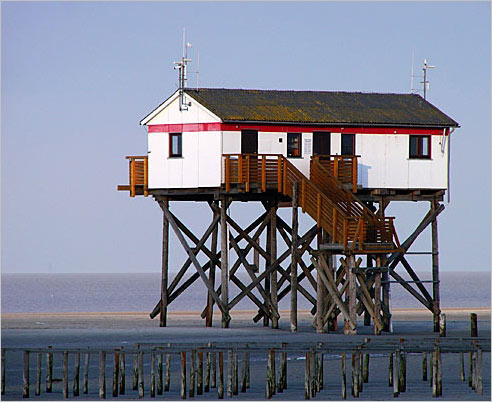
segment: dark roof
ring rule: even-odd
[[[311,124],[380,125],[416,126],[437,127],[459,127],[459,124],[417,94],[396,94],[345,92],[265,90],[237,89],[203,88],[198,90],[186,89],[186,93],[215,114],[225,122],[262,122]]]

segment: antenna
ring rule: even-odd
[[[200,52],[198,47],[197,49],[197,63],[196,80],[196,89],[198,92],[199,88],[199,79],[200,61]]]
[[[412,55],[411,72],[411,92],[413,95],[414,91],[414,50],[412,50]]]
[[[427,83],[428,85],[429,83],[430,82],[426,80],[426,75],[427,69],[431,69],[436,67],[434,66],[428,65],[426,59],[424,59],[423,76],[423,78],[424,80],[420,82],[423,83],[423,96],[425,100],[426,98]]]
[[[178,80],[180,95],[180,111],[184,110],[188,110],[188,106],[191,106],[191,103],[186,103],[184,95],[184,89],[186,88],[187,78],[186,71],[187,63],[193,61],[187,57],[187,49],[191,47],[191,43],[186,42],[186,32],[184,27],[183,29],[183,55],[180,62],[174,62],[174,69],[179,69],[179,80]]]

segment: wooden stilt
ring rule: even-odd
[[[157,357],[157,395],[162,395],[163,393],[163,357],[162,352],[159,351]]]
[[[189,397],[191,398],[195,396],[195,383],[196,363],[196,350],[192,349],[190,353],[191,356],[190,359],[189,374],[190,372],[189,381]]]
[[[85,355],[84,369],[83,382],[83,394],[88,394],[88,375],[90,359],[90,354],[88,351]]]
[[[392,354],[393,358],[393,397],[398,397],[400,392],[399,388],[400,382],[399,376],[400,356],[399,350],[397,350]]]
[[[406,352],[400,349],[399,354],[400,365],[399,370],[399,392],[405,392],[406,390]]]
[[[165,376],[164,389],[165,392],[168,392],[170,388],[170,378],[171,358],[171,354],[167,353],[166,356]],[[168,343],[168,347],[170,347],[172,343]]]
[[[311,366],[310,357],[310,352],[306,352],[305,363],[305,388],[304,399],[308,400],[309,399],[310,399],[311,392],[310,387],[310,376],[311,378],[310,370]]]
[[[36,382],[35,395],[39,397],[41,390],[41,380],[42,372],[41,368],[42,358],[42,353],[38,352],[37,355],[37,369]],[[4,387],[4,366],[5,361],[2,361],[2,387]],[[4,392],[4,388],[3,389],[3,394]]]
[[[227,395],[228,397],[232,397],[232,392],[233,372],[233,350],[229,348],[228,353],[228,357],[227,364],[228,362],[227,369]]]
[[[212,327],[213,319],[213,309],[214,301],[212,296],[209,291],[207,294],[207,298],[206,323],[206,327]],[[217,248],[218,227],[219,226],[215,225],[212,234],[211,247],[211,251],[215,256]],[[209,279],[211,285],[215,289],[215,262],[212,260],[210,260]],[[213,209],[214,217],[215,218],[217,214],[216,209]]]
[[[362,379],[364,383],[368,383],[369,377],[369,366],[370,356],[369,352],[365,352],[367,353],[363,353],[363,364],[362,375]]]
[[[198,357],[197,378],[197,395],[202,395],[203,393],[203,351],[199,349],[198,353]]]
[[[46,355],[47,362],[46,379],[46,392],[51,394],[52,390],[53,368],[53,352],[49,351]],[[48,350],[52,348],[52,346],[48,346]]]
[[[310,357],[310,383],[309,387],[311,392],[311,398],[314,398],[316,395],[316,362],[314,349],[310,349],[310,353],[309,351]]]
[[[151,364],[150,383],[150,397],[153,398],[155,397],[156,386],[155,369],[155,353],[153,350],[151,353]]]
[[[437,379],[438,373],[438,353],[437,348],[436,348],[433,353],[432,364],[432,396],[435,397],[439,396],[438,393],[438,377]]]
[[[274,361],[275,355],[273,349],[272,349],[268,352],[267,363],[266,385],[266,399],[271,399],[274,393],[274,381],[275,383],[274,376]]]
[[[446,335],[446,315],[443,313],[440,314],[439,327],[439,336],[441,337],[445,337]]]
[[[292,230],[291,253],[290,283],[291,287],[290,326],[292,332],[297,332],[297,259],[298,237],[298,183],[294,181],[292,189],[293,194],[292,197]]]
[[[224,365],[223,352],[221,351],[219,352],[218,353],[218,363],[219,368],[218,383],[218,399],[224,399]]]
[[[477,379],[476,384],[476,391],[479,395],[483,395],[483,383],[482,368],[483,362],[482,349],[478,346],[477,349],[476,356],[477,354],[476,363],[476,370],[477,376],[476,374]]]
[[[374,306],[375,314],[379,317],[381,317],[381,273],[380,269],[381,265],[381,257],[377,255],[376,260],[376,267],[378,268],[375,273],[374,282]],[[379,328],[374,324],[374,335],[380,335],[383,329],[384,328]]]
[[[209,393],[210,389],[210,385],[211,357],[211,352],[207,351],[206,354],[205,374],[204,375],[204,391]],[[210,347],[210,343],[206,346]]]
[[[29,380],[29,368],[30,352],[28,351],[24,351],[24,359],[23,380],[23,390],[22,394],[23,398],[29,398],[29,385],[30,387]]]
[[[434,322],[434,332],[439,332],[439,318],[440,304],[439,281],[439,257],[438,234],[438,226],[437,217],[431,222],[432,242],[432,268],[433,290],[433,296],[434,312],[433,316]],[[434,199],[431,203],[431,211],[435,211],[439,205],[437,201]]]
[[[229,296],[228,292],[229,274],[228,249],[228,231],[226,219],[227,201],[225,197],[221,201],[220,217],[221,233],[221,292],[222,302],[224,306],[225,311],[222,312],[222,328],[229,328],[229,317],[228,312]]]
[[[64,350],[63,355],[63,379],[62,377],[63,385],[63,398],[68,399],[69,395],[68,376],[68,352]]]
[[[470,313],[470,331],[471,337],[478,337],[477,315],[476,313]]]
[[[427,381],[427,352],[423,352],[422,355],[422,379],[423,381]]]
[[[168,295],[168,266],[169,244],[169,222],[165,214],[163,214],[162,256],[161,279],[161,289],[160,322],[160,327],[167,327],[167,317]],[[161,202],[161,208],[169,209],[169,203],[168,198],[164,197]]]
[[[211,355],[211,388],[216,388],[217,385],[216,384],[217,373],[216,366],[216,358],[217,360],[216,352],[212,352]],[[211,345],[214,346],[214,344]]]
[[[123,347],[121,347],[120,352],[120,360],[119,377],[120,375],[119,382],[119,391],[120,395],[125,395],[126,381],[126,371],[125,352]]]
[[[271,208],[270,231],[271,231],[270,238],[270,265],[272,265],[276,262],[277,258],[277,203],[275,199],[271,203]],[[278,312],[278,295],[277,270],[273,270],[271,273],[271,302],[274,310]],[[279,329],[279,319],[276,315],[272,314],[272,329]]]
[[[73,396],[79,396],[79,387],[80,367],[80,352],[75,352],[74,372],[73,387]]]
[[[99,398],[104,399],[105,399],[106,395],[106,387],[105,376],[106,356],[106,352],[102,350],[99,354]]]
[[[269,271],[268,272],[264,279],[264,304],[268,305],[271,300],[271,279],[272,273],[270,269],[271,263],[271,259],[265,259],[265,271]],[[272,216],[271,213],[271,208],[268,208],[270,213],[269,212],[270,219],[267,224],[266,237],[266,250],[271,251],[271,240],[272,236],[271,221]],[[270,321],[268,315],[264,314],[263,317],[263,326],[268,326]]]
[[[241,391],[242,393],[246,392],[247,386],[247,352],[244,351],[242,355],[241,375]]]
[[[181,399],[186,399],[186,351],[182,351],[180,352],[181,358],[181,384],[180,393]]]
[[[465,380],[464,363],[464,354],[465,353],[461,352],[459,354],[459,363],[460,379],[463,383]]]
[[[238,395],[238,353],[236,349],[234,349],[233,354],[233,369],[232,388],[232,394],[234,395]]]
[[[342,398],[343,400],[347,399],[346,388],[346,357],[345,352],[343,352],[341,358],[341,366],[342,380],[341,384],[342,386]]]
[[[138,354],[138,390],[139,398],[142,399],[144,398],[144,374],[143,367],[144,353],[145,352],[141,351]]]
[[[348,303],[349,315],[352,322],[356,325],[356,305],[357,301],[356,296],[356,282],[354,270],[355,266],[355,258],[352,254],[347,257],[348,260],[346,276],[349,282],[348,289]],[[344,333],[349,334],[357,334],[357,328],[352,328],[347,324],[344,329]]]
[[[119,357],[119,350],[115,348],[114,355],[113,378],[113,386],[112,393],[113,397],[117,397],[118,396],[119,386],[119,370],[120,366]]]
[[[137,391],[138,387],[138,353],[135,353],[133,356],[133,378],[132,389]],[[136,345],[136,349],[139,349],[139,345],[137,343]]]
[[[392,387],[393,385],[394,380],[393,375],[393,361],[394,359],[393,354],[392,352],[389,356],[388,375],[388,386]]]
[[[360,387],[360,361],[359,352],[358,350],[353,352],[354,356],[355,356],[354,367],[355,368],[353,376],[354,376],[354,397],[357,398],[359,397]]]

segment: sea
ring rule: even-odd
[[[91,312],[149,312],[154,308],[160,297],[160,273],[98,273],[62,274],[58,273],[42,274],[14,274],[1,273],[1,313]],[[440,285],[441,307],[449,308],[491,307],[491,272],[474,271],[450,272],[440,271]],[[202,311],[206,300],[206,288],[200,278],[169,305],[169,311]],[[422,308],[423,306],[399,284],[391,282],[391,303],[393,308]],[[246,296],[234,308],[240,310],[256,310],[256,306]],[[298,309],[311,309],[311,304],[299,293]],[[287,296],[279,302],[279,309],[289,309],[291,297]],[[231,284],[230,289],[230,301],[239,292],[238,288]],[[305,279],[302,283],[315,298],[316,293]],[[418,273],[422,280],[430,280],[430,272]],[[425,283],[426,287],[432,295],[432,283]],[[249,278],[242,278],[246,285],[250,282]],[[170,273],[170,283],[175,275]],[[406,277],[403,273],[399,272],[401,276]]]

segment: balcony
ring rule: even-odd
[[[118,185],[117,188],[118,191],[130,191],[130,197],[134,197],[137,195],[143,195],[147,198],[148,194],[148,156],[128,156],[125,158],[129,160],[129,185]]]

